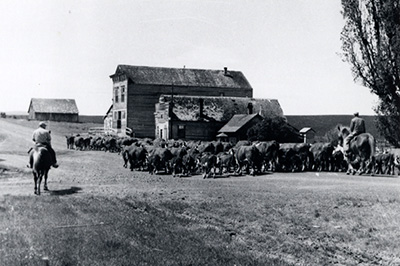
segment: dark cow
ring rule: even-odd
[[[85,137],[83,140],[83,146],[85,150],[89,150],[90,149],[90,145],[92,137]]]
[[[375,173],[378,174],[385,174],[394,175],[395,169],[395,157],[393,154],[389,153],[382,153],[384,154],[379,154],[375,155]]]
[[[339,172],[343,172],[347,170],[347,163],[344,157],[343,149],[339,146],[333,151],[332,158],[332,164],[333,168],[332,171]]]
[[[267,170],[275,171],[277,162],[278,162],[279,143],[277,141],[273,140],[271,141],[266,141],[260,142],[256,144],[257,149],[259,150],[263,161],[264,169]]]
[[[67,149],[73,149],[74,147],[74,142],[75,136],[71,135],[72,136],[65,136],[66,138],[67,145]]]
[[[235,153],[235,159],[237,166],[237,172],[238,174],[242,174],[242,169],[245,165],[247,174],[250,174],[254,176],[255,174],[261,170],[262,160],[261,154],[255,145],[251,145],[249,146],[243,145],[236,149],[232,149]]]
[[[279,166],[280,170],[285,171],[300,171],[309,170],[310,166],[311,155],[309,149],[310,145],[306,143],[284,143],[280,145],[278,156]]]
[[[74,141],[75,149],[78,150],[83,150],[84,148],[84,138],[82,136],[78,136],[76,137],[75,137]]]
[[[143,170],[145,168],[147,153],[146,149],[142,147],[138,147],[134,145],[130,145],[132,146],[125,147],[124,151],[122,152],[122,156],[124,160],[124,166],[126,169],[128,161],[130,164],[130,169],[132,172],[135,168],[139,168],[139,170]]]
[[[156,174],[158,171],[165,170],[165,173],[170,173],[170,161],[173,157],[172,153],[171,152],[168,148],[164,148],[158,147],[159,148],[154,148],[152,152],[148,154],[148,164],[149,172],[152,174]]]
[[[330,143],[323,143],[319,142],[314,144],[310,146],[310,151],[312,155],[311,166],[312,170],[319,171],[329,171],[333,170],[333,156],[334,146]]]
[[[184,167],[183,164],[184,163],[183,158],[188,152],[187,153],[187,149],[184,145],[183,147],[172,147],[171,150],[173,157],[170,164],[172,169],[172,173],[174,177],[178,174],[183,172]]]

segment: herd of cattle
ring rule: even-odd
[[[198,141],[185,141],[177,140],[167,141],[160,139],[141,139],[126,137],[102,136],[66,136],[68,149],[85,150],[98,150],[118,153],[122,155],[124,166],[134,170],[148,171],[152,174],[162,172],[176,176],[188,176],[198,174],[202,174],[204,178],[212,176],[227,174],[240,174],[244,173],[254,175],[269,172],[279,171],[284,172],[311,171],[334,171],[341,172],[346,171],[348,167],[342,149],[334,146],[330,143],[317,143],[313,144],[301,143],[279,143],[275,141],[262,141],[256,142],[240,141],[234,145],[230,143],[217,141],[210,142]],[[375,155],[375,161],[369,165],[369,173],[374,174],[387,174],[391,175],[400,174],[400,160],[399,155],[388,152]],[[357,160],[351,162],[353,167],[357,167]]]

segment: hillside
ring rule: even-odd
[[[351,115],[303,115],[305,116],[297,115],[290,115],[286,116],[288,123],[295,127],[295,128],[299,130],[305,127],[310,127],[315,130],[317,136],[324,136],[327,132],[335,127],[340,124],[348,127],[353,116]],[[375,116],[360,116],[365,119],[366,126],[366,130],[378,139],[382,138],[379,133],[375,125]]]

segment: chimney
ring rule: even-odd
[[[199,101],[199,118],[203,118],[203,113],[204,103],[204,99],[200,98]]]
[[[227,75],[228,73],[228,68],[226,67],[224,67],[224,75]]]
[[[248,111],[248,113],[250,116],[253,112],[253,106],[251,102],[247,104],[249,105],[247,107]]]

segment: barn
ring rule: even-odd
[[[32,98],[29,105],[28,114],[29,112],[28,119],[33,120],[63,121],[68,122],[79,122],[79,112],[76,103],[74,99],[59,99],[37,98]]]
[[[154,107],[162,94],[199,96],[251,97],[253,96],[253,90],[250,84],[245,77],[242,72],[229,70],[226,68],[220,70],[177,68],[170,68],[126,65],[118,65],[115,73],[110,76],[113,82],[113,96],[112,127],[121,133],[126,132],[126,128],[132,131],[134,136],[139,137],[149,137],[154,138],[156,130],[154,112]]]
[[[215,140],[220,129],[236,116],[251,116],[252,118],[244,125],[240,127],[239,134],[244,127],[253,125],[262,119],[262,117],[272,117],[279,116],[283,117],[283,112],[278,101],[269,99],[258,99],[242,97],[221,97],[199,96],[169,95],[161,95],[158,102],[155,106],[154,116],[156,125],[155,134],[157,138],[170,139],[201,140]]]

